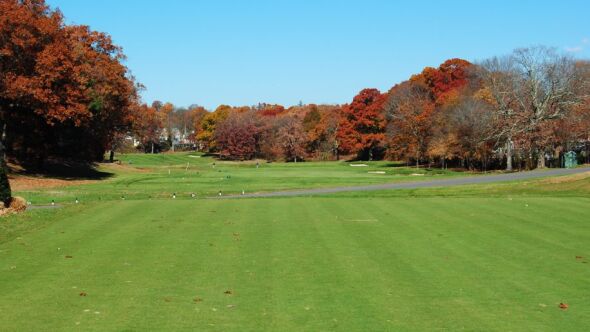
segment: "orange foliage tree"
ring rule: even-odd
[[[49,8],[43,0],[0,0],[0,127],[2,139],[0,154],[3,161],[6,151],[12,156],[26,161],[33,160],[40,166],[48,156],[54,156],[90,160],[100,159],[112,143],[116,134],[129,129],[132,108],[137,101],[136,86],[126,67],[120,63],[124,58],[121,48],[113,44],[110,37],[103,33],[93,31],[85,26],[66,26],[60,12]]]

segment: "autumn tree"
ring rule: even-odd
[[[138,102],[137,87],[134,83],[133,78],[128,75],[127,68],[120,63],[124,58],[121,48],[113,45],[111,39],[108,35],[90,30],[87,26],[67,26],[66,31],[75,50],[76,65],[85,85],[80,87],[84,93],[84,101],[91,115],[89,121],[78,126],[84,134],[76,135],[78,140],[85,135],[86,140],[80,140],[79,143],[85,142],[87,147],[95,147],[88,157],[96,160],[102,158],[105,150],[110,148],[112,161],[116,139],[130,130],[132,118],[132,109]],[[77,155],[84,155],[81,150]],[[84,144],[77,144],[82,148]]]
[[[527,166],[532,169],[533,158],[537,158],[537,167],[541,168],[545,167],[545,156],[549,150],[547,145],[550,140],[547,136],[550,121],[558,120],[566,114],[568,110],[579,102],[579,97],[574,91],[575,85],[580,84],[574,62],[571,58],[559,54],[553,49],[539,46],[530,48],[517,49],[511,55],[487,60],[482,63],[483,72],[481,74],[486,83],[486,87],[496,108],[497,131],[496,136],[507,141],[508,161],[507,169],[511,169],[511,159],[512,141],[517,139],[527,151]]]
[[[164,119],[155,107],[143,104],[136,107],[134,114],[133,125],[133,132],[136,137],[138,137],[145,152],[151,152],[152,154],[158,151],[159,149],[160,138],[164,127]]]
[[[429,147],[434,151],[438,149],[446,152],[445,159],[458,159],[464,167],[471,169],[475,169],[478,163],[483,170],[487,169],[489,161],[493,156],[493,140],[490,139],[490,133],[493,128],[491,117],[492,113],[490,105],[481,100],[469,95],[464,95],[458,102],[436,115],[435,124],[436,130]]]
[[[253,115],[248,113],[234,113],[228,114],[228,117],[216,125],[215,136],[216,147],[219,152],[221,157],[229,159],[244,160],[252,159],[256,154],[256,150],[258,135],[258,129],[255,124]]]
[[[113,44],[110,37],[103,33],[93,31],[85,26],[68,26],[64,24],[61,12],[50,9],[43,0],[1,0],[0,5],[0,83],[0,125],[2,141],[0,154],[3,158],[6,152],[23,160],[35,160],[39,167],[49,155],[86,160],[94,160],[102,158],[105,151],[112,143],[117,133],[128,130],[130,123],[130,110],[137,101],[136,87],[126,68],[121,63],[124,58],[121,48]]]
[[[389,121],[388,128],[388,133],[390,144],[390,154],[395,157],[401,158],[405,157],[413,159],[417,167],[425,155],[428,147],[429,141],[432,135],[433,116],[435,108],[435,105],[429,90],[425,84],[418,80],[413,80],[400,84],[392,89],[385,107],[386,114]]]
[[[338,159],[338,140],[337,136],[341,107],[332,105],[311,105],[309,110],[303,119],[302,125],[306,135],[306,148],[308,153],[318,159],[323,160]]]
[[[517,80],[514,76],[512,59],[508,57],[494,57],[481,63],[479,67],[478,76],[483,79],[484,87],[477,93],[479,98],[488,102],[494,109],[492,116],[494,123],[494,130],[491,137],[496,140],[496,145],[499,146],[504,153],[506,160],[506,171],[513,171],[513,160],[515,152],[515,146],[516,138],[520,131],[520,122],[518,112],[518,102],[515,85]]]
[[[79,91],[72,82],[72,58],[67,49],[68,39],[63,29],[63,18],[59,12],[52,11],[42,1],[0,1],[0,76],[0,126],[2,141],[0,154],[4,168],[5,151],[11,152],[15,135],[22,136],[20,130],[25,129],[30,132],[46,122],[53,123],[65,120],[69,118],[78,123],[88,118],[89,114],[79,100]],[[14,127],[22,122],[26,126]],[[68,94],[77,95],[68,99]],[[60,91],[54,91],[58,86]]]
[[[473,75],[472,64],[462,59],[451,59],[446,61],[437,68],[427,67],[420,74],[414,75],[408,80],[393,87],[388,94],[388,99],[385,105],[385,111],[387,120],[388,154],[392,157],[399,159],[413,160],[418,167],[420,162],[427,157],[436,155],[442,159],[443,165],[447,158],[454,154],[450,142],[454,137],[440,126],[444,122],[437,122],[444,118],[444,114],[439,114],[460,102],[462,96]],[[432,141],[434,133],[438,131],[437,137]]]
[[[365,159],[372,160],[374,156],[380,154],[382,150],[385,137],[385,128],[386,124],[385,120],[383,107],[386,100],[386,95],[381,94],[377,89],[364,89],[354,98],[351,104],[343,106],[340,119],[338,132],[339,148],[342,152],[356,154],[359,159]]]
[[[518,86],[517,95],[522,115],[523,132],[530,133],[531,153],[537,154],[537,168],[545,168],[545,156],[547,152],[547,145],[542,143],[543,137],[543,128],[547,121],[562,118],[566,111],[578,102],[578,97],[574,92],[574,84],[577,78],[574,61],[569,57],[558,54],[554,49],[542,47],[535,47],[515,50],[512,56],[514,60],[516,77]]]
[[[472,63],[462,59],[455,58],[444,61],[438,68],[426,67],[421,74],[413,77],[414,80],[419,79],[428,87],[433,99],[437,106],[453,103],[459,97],[461,90],[468,82],[472,73]]]
[[[189,107],[185,125],[186,127],[185,132],[190,132],[189,137],[193,143],[197,143],[197,128],[200,128],[204,117],[209,113],[203,106],[194,105]]]
[[[317,105],[309,105],[308,109],[302,109],[301,112],[305,113],[305,114],[302,121],[303,129],[305,132],[309,132],[313,130],[319,123],[320,122],[322,117]]]
[[[163,121],[164,127],[164,133],[168,144],[173,150],[173,143],[174,145],[173,138],[173,115],[175,108],[172,103],[166,102],[156,109],[161,117]]]
[[[279,115],[285,112],[285,106],[273,104],[259,103],[255,108],[260,115],[267,117],[274,117]]]
[[[277,135],[277,139],[281,146],[283,160],[296,162],[303,159],[305,154],[305,135],[301,120],[295,115],[290,115],[282,118],[278,123],[279,129]]]
[[[203,144],[207,150],[215,150],[216,146],[215,137],[215,133],[217,124],[223,122],[229,115],[232,107],[225,105],[221,105],[213,112],[209,113],[204,116],[196,129],[197,137],[196,135],[197,140]]]

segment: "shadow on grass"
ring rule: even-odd
[[[208,153],[204,153],[200,156],[205,157],[210,157],[219,159],[220,158],[220,154],[219,153],[207,152]]]
[[[97,164],[72,161],[45,161],[42,168],[22,167],[10,167],[12,172],[12,173],[36,177],[54,178],[64,180],[105,180],[115,175],[109,172],[99,171],[97,168]]]
[[[399,162],[390,162],[392,163],[388,163],[381,165],[381,167],[390,168],[397,168],[406,167],[410,167],[407,163]]]

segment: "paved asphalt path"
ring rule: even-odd
[[[457,186],[462,185],[479,184],[532,179],[552,176],[569,175],[587,172],[590,172],[590,167],[582,167],[584,168],[564,169],[553,169],[499,174],[493,175],[472,176],[435,180],[428,180],[408,182],[357,186],[349,186],[326,188],[305,189],[299,190],[269,192],[263,193],[256,193],[241,195],[232,195],[213,197],[219,199],[253,198],[276,197],[283,197],[302,196],[326,194],[346,192],[372,191],[398,189],[408,189]]]

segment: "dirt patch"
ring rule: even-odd
[[[50,188],[70,186],[77,185],[93,183],[99,180],[71,180],[51,178],[37,177],[17,175],[10,175],[9,179],[12,190],[17,191],[22,191],[38,189],[43,188]]]
[[[557,184],[574,182],[590,178],[590,172],[586,172],[582,173],[571,175],[555,177],[547,179],[540,181],[541,183],[548,184]]]
[[[6,208],[4,204],[0,202],[0,216],[8,215],[23,212],[27,209],[27,204],[26,200],[20,197],[13,197],[8,207]]]
[[[11,201],[10,202],[9,209],[10,209],[16,212],[21,212],[26,210],[27,208],[27,203],[25,199],[21,197],[12,197]]]

